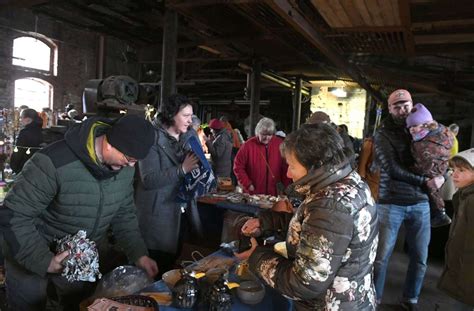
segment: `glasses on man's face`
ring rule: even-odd
[[[126,154],[123,154],[124,157],[129,164],[136,163],[138,160],[132,157],[127,156]]]

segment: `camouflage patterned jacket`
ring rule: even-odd
[[[355,171],[351,171],[350,165],[347,163],[338,169],[330,169],[323,167],[309,173],[294,184],[294,189],[306,198],[288,224],[282,224],[286,213],[265,213],[259,216],[262,230],[279,229],[288,230],[286,241],[288,256],[288,260],[265,247],[257,247],[249,259],[250,269],[272,287],[295,302],[296,310],[375,310],[375,290],[373,284],[373,263],[375,259],[378,240],[378,223],[375,205],[367,185]]]
[[[437,129],[431,131],[426,137],[421,140],[412,142],[411,148],[413,157],[415,161],[415,173],[431,178],[437,176],[445,174],[448,168],[448,161],[450,157],[450,153],[454,142],[454,136],[446,126],[439,124]]]

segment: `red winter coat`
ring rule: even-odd
[[[277,195],[277,189],[276,184],[281,181],[285,187],[290,183],[290,179],[286,178],[287,166],[286,162],[281,156],[279,147],[283,140],[274,135],[266,147],[262,142],[261,144],[257,137],[252,137],[243,144],[236,155],[234,163],[234,172],[239,182],[243,187],[245,192],[253,194],[262,194]],[[255,191],[251,192],[247,189],[250,185],[254,185]]]

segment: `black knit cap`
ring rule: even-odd
[[[145,158],[154,142],[155,132],[150,122],[141,117],[134,115],[127,115],[117,120],[106,133],[107,140],[112,146],[124,154],[138,160]]]

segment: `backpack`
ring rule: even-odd
[[[373,136],[368,138],[364,139],[360,153],[358,166],[357,171],[362,178],[366,181],[369,186],[370,190],[375,201],[377,201],[378,197],[380,178],[380,170],[377,166],[375,162],[375,149]]]

